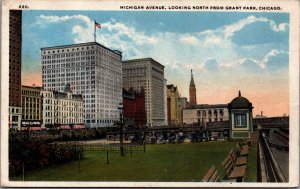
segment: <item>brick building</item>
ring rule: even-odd
[[[189,105],[197,105],[196,91],[196,87],[194,81],[192,70],[191,71],[191,79],[189,89],[190,100]]]
[[[22,27],[22,11],[18,10],[10,10],[9,15],[9,126],[10,128],[21,129],[21,59]]]
[[[126,125],[141,126],[142,126],[146,125],[147,119],[146,120],[145,100],[145,93],[143,88],[142,87],[140,91],[135,91],[131,88],[130,90],[123,90],[123,100],[124,112],[123,110],[124,121]]]

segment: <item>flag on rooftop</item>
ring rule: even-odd
[[[96,22],[95,23],[95,27],[100,28],[101,28],[101,24],[100,24]]]

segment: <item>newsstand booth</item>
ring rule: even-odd
[[[249,138],[251,134],[253,131],[253,118],[252,111],[253,107],[251,102],[247,99],[246,98],[241,96],[241,92],[239,90],[239,94],[238,97],[234,98],[228,105],[229,115],[229,123],[230,127],[229,129],[230,139],[238,139]]]

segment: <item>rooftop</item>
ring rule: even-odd
[[[59,49],[66,48],[79,47],[93,45],[97,45],[106,49],[118,55],[121,55],[121,52],[118,50],[114,50],[110,49],[107,47],[103,46],[103,45],[96,42],[89,42],[87,43],[80,43],[76,44],[62,45],[58,46],[46,47],[41,48],[42,51],[45,50]]]
[[[252,103],[246,98],[241,96],[241,92],[239,91],[238,97],[234,98],[229,104],[228,106],[230,109],[234,108],[241,109],[246,108],[246,109],[250,108],[254,108],[252,107]]]
[[[149,57],[148,58],[134,59],[130,60],[126,60],[122,61],[123,63],[136,62],[147,62],[148,61],[153,62],[160,66],[164,68],[165,66],[153,59],[154,58]]]
[[[208,104],[196,104],[198,105],[194,105],[186,107],[185,109],[200,109],[215,108],[227,108],[228,106],[228,104],[210,104],[212,105]]]

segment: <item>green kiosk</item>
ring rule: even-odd
[[[229,133],[229,137],[231,140],[238,139],[249,138],[251,134],[253,131],[253,121],[252,108],[253,110],[252,104],[249,100],[244,97],[241,96],[241,92],[239,91],[238,97],[234,98],[228,105],[229,115],[229,126],[230,124]]]

